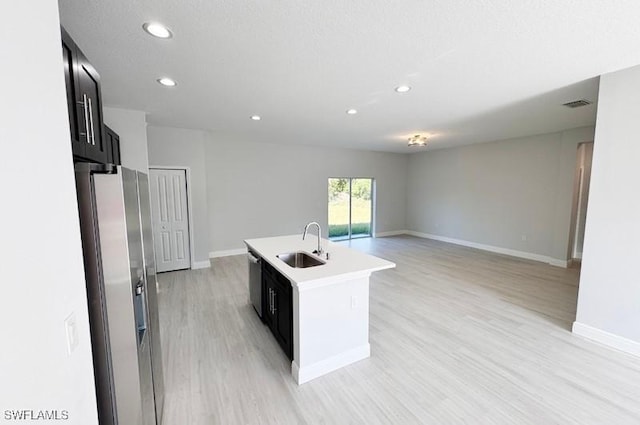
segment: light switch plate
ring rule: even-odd
[[[76,320],[75,313],[71,313],[65,320],[65,327],[67,343],[68,355],[71,355],[72,353],[78,345],[78,339],[77,324]]]

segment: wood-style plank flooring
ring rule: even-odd
[[[561,268],[430,240],[405,236],[353,241],[352,246],[398,263],[396,269],[372,274],[370,296],[371,357],[298,387],[291,377],[289,361],[248,303],[247,268],[245,255],[213,259],[211,269],[160,274],[160,318],[165,370],[166,399],[164,425],[253,424],[484,424],[640,425],[640,359],[574,336],[570,331],[576,308],[578,270]]]

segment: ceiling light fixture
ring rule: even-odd
[[[358,113],[359,112],[355,109],[349,109],[345,112],[350,115],[354,115]]]
[[[160,78],[156,81],[160,84],[167,87],[174,87],[178,84],[177,83],[176,81],[172,79],[167,77],[162,77],[164,78]]]
[[[428,137],[417,134],[408,138],[408,145],[409,147],[416,146],[426,146],[427,144],[427,138]]]
[[[261,120],[261,116],[257,115],[252,115],[250,118],[250,119],[255,121],[259,121]]]
[[[402,85],[395,88],[395,91],[399,93],[405,93],[411,90],[411,87],[406,85]]]
[[[159,38],[163,39],[167,39],[172,38],[173,34],[168,28],[161,24],[148,22],[143,24],[144,31],[153,36]]]

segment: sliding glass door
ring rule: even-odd
[[[329,238],[333,240],[342,240],[372,236],[373,196],[373,178],[328,178],[328,198]]]

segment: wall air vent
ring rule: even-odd
[[[577,100],[565,103],[562,105],[571,108],[576,108],[588,105],[592,103],[593,102],[583,99],[579,99],[581,100]]]

